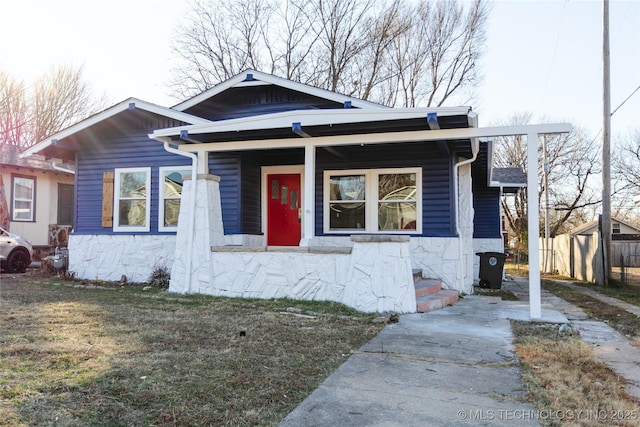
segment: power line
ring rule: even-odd
[[[639,89],[640,91],[640,85],[621,103],[611,114],[611,116],[613,116],[617,110],[623,106]]]

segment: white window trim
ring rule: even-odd
[[[116,168],[114,171],[114,197],[113,220],[113,232],[149,232],[150,230],[151,193],[151,167],[139,167],[137,168]],[[120,197],[120,177],[122,173],[131,173],[134,172],[146,172],[146,180],[145,185],[147,190],[146,193],[145,226],[120,226],[119,221],[120,211],[119,207]]]
[[[423,223],[422,212],[422,169],[418,167],[416,168],[395,168],[373,169],[329,170],[325,170],[323,176],[323,230],[324,234],[336,234],[340,235],[349,234],[422,234]],[[393,174],[396,173],[412,173],[416,174],[416,230],[378,230],[378,188],[377,184],[378,180],[377,176],[381,174]],[[330,187],[329,180],[330,176],[342,176],[345,175],[365,175],[365,219],[366,227],[363,229],[348,229],[334,230],[330,229]]]
[[[159,167],[159,175],[158,179],[159,183],[158,188],[158,201],[159,205],[158,212],[158,231],[163,232],[177,232],[178,226],[166,226],[164,223],[165,216],[164,215],[165,206],[164,185],[164,176],[166,171],[188,172],[189,175],[191,175],[191,168],[187,166],[166,166],[164,167]],[[179,199],[182,200],[182,194]]]
[[[36,177],[17,175],[12,175],[12,199],[11,222],[35,222],[35,214],[36,190]],[[17,194],[16,187],[16,180],[20,179],[33,181],[32,195],[31,199],[27,199],[19,198],[15,195]],[[30,202],[29,214],[29,218],[16,218],[16,201],[21,202]]]

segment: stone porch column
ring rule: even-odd
[[[193,185],[194,181],[190,179],[184,181],[178,223],[175,258],[172,268],[169,291],[183,293],[196,293],[201,289],[208,287],[212,275],[210,270],[211,246],[224,246],[224,232],[222,218],[219,184],[220,177],[207,174],[198,174],[194,192]],[[195,212],[191,212],[192,204],[192,198],[195,194],[196,199],[195,204]],[[193,223],[193,229],[189,228]]]
[[[353,235],[350,239],[354,242],[343,301],[346,304],[366,312],[388,312],[411,313],[416,312],[415,288],[413,281],[409,243],[410,236],[384,235]]]

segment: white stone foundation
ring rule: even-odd
[[[176,235],[77,235],[71,234],[69,238],[69,271],[74,272],[77,278],[91,280],[117,281],[121,280],[122,276],[126,276],[127,281],[139,283],[146,282],[154,268],[160,266],[171,268],[174,258]]]
[[[385,236],[357,236],[352,248],[308,247],[272,247],[268,248],[234,247],[213,247],[212,252],[209,281],[199,280],[190,292],[221,296],[268,299],[273,298],[285,298],[339,302],[364,312],[394,312],[407,313],[416,311],[415,289],[413,285],[409,255],[409,237]],[[172,280],[170,291],[185,292],[184,287],[179,287],[179,282]]]

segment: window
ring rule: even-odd
[[[114,200],[114,231],[127,232],[150,231],[150,181],[151,177],[150,168],[128,168],[126,169],[116,169],[114,180],[115,195]]]
[[[612,223],[612,234],[621,234],[621,225],[618,223]]]
[[[13,175],[12,180],[12,221],[35,221],[35,194],[36,182],[35,178],[31,177]]]
[[[191,168],[160,167],[159,172],[160,180],[159,197],[159,209],[158,226],[160,231],[175,231],[177,228],[183,184],[185,177],[192,175]]]
[[[411,233],[421,232],[421,168],[405,169],[356,170],[346,171],[325,171],[324,178],[325,209],[324,222],[324,232],[352,232],[374,233],[378,232]]]

